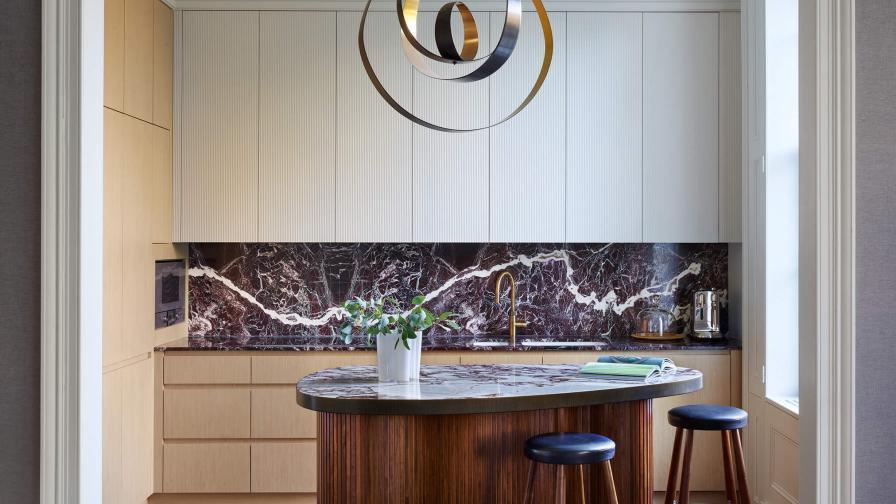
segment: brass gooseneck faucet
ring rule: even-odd
[[[499,304],[501,291],[502,281],[507,277],[510,287],[510,301],[511,303],[509,315],[509,333],[511,346],[516,346],[516,329],[522,327],[526,327],[528,323],[517,321],[516,281],[510,272],[504,271],[498,275],[495,285],[495,304]]]

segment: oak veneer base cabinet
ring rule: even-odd
[[[740,242],[740,14],[736,12],[550,12],[556,47],[551,72],[537,96],[519,116],[490,130],[459,134],[430,131],[401,118],[376,92],[362,68],[356,49],[360,12],[185,11],[179,19],[177,136],[175,172],[174,233],[178,242],[672,242]],[[394,12],[370,12],[366,36],[373,65],[396,100],[424,118],[465,129],[501,119],[521,101],[538,72],[543,49],[534,12],[525,12],[518,48],[502,70],[484,82],[463,85],[433,81],[412,70],[400,46]],[[500,34],[501,13],[475,13],[485,47]],[[434,13],[421,13],[421,23],[431,23]],[[431,35],[422,41],[435,50]]]
[[[302,499],[317,493],[317,414],[299,407],[295,398],[295,384],[303,375],[326,368],[349,365],[375,365],[375,352],[292,352],[273,355],[256,352],[156,352],[155,470],[153,502],[191,502],[186,494],[194,495],[199,503],[210,494],[228,493],[247,498],[254,495],[303,494]],[[739,351],[681,352],[639,352],[635,354],[669,356],[681,366],[697,368],[704,372],[704,389],[693,394],[655,400],[652,404],[654,477],[650,483],[656,488],[665,488],[674,430],[665,421],[667,410],[682,404],[705,402],[739,405],[740,398],[731,393],[740,389]],[[423,364],[580,364],[595,358],[595,352],[424,352]],[[725,489],[721,466],[714,458],[697,457],[693,463],[692,490],[718,491]],[[695,453],[721,453],[716,436],[696,437]],[[611,352],[615,354],[633,354],[629,352]]]

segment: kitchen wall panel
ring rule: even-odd
[[[719,134],[718,121],[719,15],[715,13],[644,13],[644,242],[716,242],[719,238]]]
[[[181,235],[192,241],[255,241],[258,234],[258,120],[259,12],[204,12],[188,11],[183,14],[182,129],[181,180],[174,182],[181,184]]]
[[[123,105],[122,111],[143,121],[152,122],[153,118],[153,66],[154,28],[153,24],[155,4],[155,0],[124,0],[124,67],[123,80],[124,84]]]
[[[739,12],[720,12],[719,41],[719,231],[719,241],[732,243],[742,241],[741,229],[742,225],[742,118],[741,21]]]
[[[489,240],[493,242],[563,242],[566,238],[565,228],[566,174],[566,13],[550,13],[554,37],[554,57],[550,72],[539,93],[524,111],[506,123],[490,130],[490,227]],[[490,120],[494,122],[506,116],[522,101],[537,78],[544,52],[541,31],[527,29],[521,31],[514,53],[501,70],[491,78],[490,95]],[[493,13],[491,17],[491,33],[494,40],[500,35],[504,20],[504,13]],[[523,16],[523,25],[531,27],[539,25],[537,14],[527,11]]]
[[[335,239],[336,158],[336,119],[333,113],[336,106],[336,12],[261,12],[259,90],[258,239],[264,241],[309,242],[327,242]]]
[[[642,157],[642,13],[568,13],[568,68],[566,208],[566,239],[570,242],[638,242],[642,240],[642,192],[643,182]]]
[[[488,241],[489,229],[489,130],[464,133],[445,133],[414,125],[413,146],[414,172],[413,177],[414,189],[413,194],[414,242],[439,242]],[[470,129],[485,126],[489,120],[489,78],[473,84],[435,80],[415,70],[413,96],[413,112],[425,120],[451,128]],[[424,12],[418,17],[420,41],[431,51],[436,51],[434,32],[435,12]],[[474,13],[480,36],[478,57],[485,56],[491,49],[489,26],[490,13]],[[464,65],[455,66],[433,63],[432,67],[446,76],[458,76],[469,72],[476,66]],[[454,40],[462,40],[462,24],[454,23]]]
[[[412,197],[413,156],[412,151],[413,128],[411,123],[392,110],[376,91],[365,73],[358,54],[358,27],[362,16],[357,12],[337,12],[337,56],[338,66],[336,118],[337,122],[336,167],[336,242],[403,242],[413,240]],[[373,12],[368,15],[366,37],[371,61],[385,87],[407,108],[411,108],[413,77],[411,67],[407,64],[398,36],[399,24],[393,12]]]

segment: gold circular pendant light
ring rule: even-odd
[[[494,50],[486,56],[476,58],[479,46],[478,30],[472,11],[462,2],[449,2],[442,6],[436,17],[435,30],[436,45],[439,52],[435,53],[425,48],[417,37],[417,20],[419,0],[396,0],[397,13],[401,30],[400,34],[405,52],[412,65],[424,75],[437,80],[468,83],[483,80],[496,72],[508,61],[516,46],[522,19],[521,0],[507,0],[503,30]],[[483,130],[503,123],[514,117],[526,107],[538,93],[548,75],[553,55],[553,33],[547,13],[541,0],[532,0],[539,18],[544,41],[544,56],[539,74],[526,97],[510,114],[496,122],[484,126],[467,129],[450,128],[432,123],[416,116],[400,104],[385,88],[373,68],[367,52],[364,35],[367,17],[372,0],[368,0],[362,15],[358,38],[359,51],[364,69],[377,91],[392,108],[409,120],[423,127],[444,132],[467,132]],[[455,65],[479,64],[470,71],[455,77],[441,76],[429,67],[427,60]],[[460,16],[464,31],[464,40],[459,54],[451,29],[451,18],[456,8]]]

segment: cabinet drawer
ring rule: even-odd
[[[164,391],[164,437],[168,439],[177,438],[248,438],[250,433],[250,391],[246,389],[168,389]]]
[[[316,412],[303,408],[296,403],[296,387],[273,388],[257,389],[252,391],[251,420],[251,438],[303,438],[314,439],[316,435]]]
[[[251,374],[251,362],[249,356],[203,356],[188,355],[184,356],[164,356],[164,384],[245,384],[250,382]]]
[[[499,352],[483,351],[481,352],[474,352],[461,354],[461,364],[543,364],[543,354],[540,352]]]
[[[253,493],[272,492],[283,492],[306,493],[316,492],[317,465],[316,442],[312,441],[293,443],[253,443],[251,449],[251,489]]]
[[[334,352],[302,353],[284,356],[252,356],[252,383],[261,384],[287,384],[294,385],[304,376],[310,373],[327,368],[343,366],[370,365],[376,365],[376,353],[371,351],[359,351],[357,352]]]
[[[246,444],[210,443],[206,444],[164,444],[164,493],[241,493],[250,491],[250,446]]]

